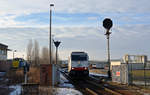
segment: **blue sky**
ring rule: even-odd
[[[97,22],[98,23],[102,24],[101,23],[100,21],[103,21],[104,18],[108,17],[115,20],[113,22],[115,26],[117,23],[118,25],[137,24],[150,24],[150,16],[149,18],[150,14],[150,13],[141,13],[143,14],[138,13],[134,14],[135,13],[105,13],[101,14],[95,13],[57,13],[53,12],[53,24],[56,25],[64,25],[62,26],[68,25],[66,26],[73,25],[79,25],[92,26],[96,26]],[[20,22],[24,22],[31,21],[31,20],[35,23],[45,24],[45,25],[49,24],[49,12],[42,12],[40,13],[35,13],[26,15],[22,15],[15,18],[14,20]]]
[[[61,59],[67,59],[70,52],[76,50],[80,50],[85,51],[89,53],[90,59],[95,60],[106,60],[106,53],[107,55],[106,47],[106,43],[105,30],[102,26],[102,21],[106,18],[111,18],[113,21],[113,27],[110,32],[112,32],[110,41],[111,55],[111,59],[117,59],[122,58],[123,55],[127,54],[144,54],[150,56],[150,44],[147,43],[150,39],[150,0],[141,0],[137,2],[137,0],[125,0],[127,1],[121,0],[116,1],[114,0],[104,0],[106,1],[100,0],[12,0],[1,0],[0,3],[1,4],[0,11],[0,30],[1,36],[0,42],[8,45],[10,49],[15,49],[18,51],[16,56],[21,57],[26,54],[26,47],[29,39],[34,39],[38,40],[41,48],[44,46],[48,46],[49,19],[49,12],[50,6],[49,8],[50,3],[54,3],[56,5],[52,9],[52,34],[54,35],[54,39],[61,40],[62,42],[59,50],[59,54]],[[8,58],[12,58],[12,52],[8,52]]]

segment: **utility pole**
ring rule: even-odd
[[[13,59],[14,61],[15,53],[16,52],[18,51],[16,50],[14,50],[13,53]]]
[[[50,64],[52,64],[52,53],[51,44],[52,46],[51,41],[51,30],[52,18],[52,8],[54,5],[55,4],[50,4],[50,26],[49,39],[49,54],[50,60]]]
[[[144,62],[144,76],[145,86],[146,88],[146,80],[147,82],[146,78],[147,80],[146,73],[146,62]]]

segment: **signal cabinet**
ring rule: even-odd
[[[47,86],[53,86],[58,84],[60,79],[60,73],[56,64],[41,64],[40,67],[40,85]]]

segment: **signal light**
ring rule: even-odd
[[[85,70],[87,70],[87,67],[84,67]]]
[[[73,70],[75,68],[70,68]]]

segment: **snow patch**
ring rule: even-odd
[[[10,95],[20,95],[21,93],[21,86],[19,85],[14,85],[16,86],[12,85],[14,86],[9,86],[9,88],[11,88],[16,89],[9,94]]]
[[[93,76],[104,77],[108,77],[108,75],[95,73],[91,73],[89,74]]]
[[[71,88],[55,88],[56,91],[52,94],[57,95],[84,95],[82,93],[78,91]]]
[[[69,82],[61,73],[60,75],[60,82],[59,86],[62,87],[70,88],[74,88],[74,86],[70,83]]]

